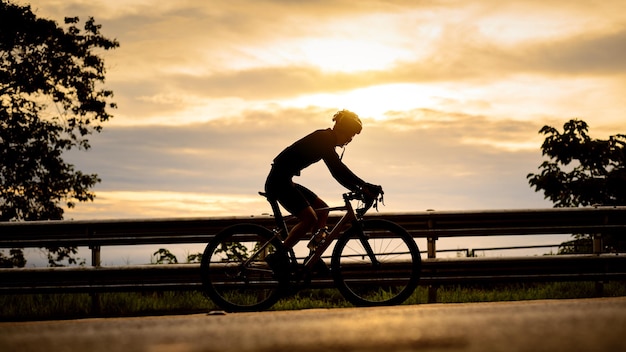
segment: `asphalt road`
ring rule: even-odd
[[[180,316],[92,319],[38,322],[0,323],[0,351],[97,351],[115,352],[138,351],[162,352],[215,351],[273,351],[495,351],[626,351],[626,297],[614,298],[456,304],[439,304],[374,308],[324,309],[292,311],[227,314],[200,314]]]

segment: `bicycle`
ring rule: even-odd
[[[314,275],[313,271],[325,252],[333,245],[330,266],[332,281],[346,299],[355,306],[372,306],[393,305],[402,303],[414,292],[420,276],[421,260],[418,246],[407,231],[395,223],[381,219],[364,219],[365,213],[373,206],[377,209],[378,202],[382,199],[382,188],[379,194],[372,199],[365,196],[363,192],[350,192],[343,194],[344,206],[326,208],[331,212],[344,211],[343,215],[327,234],[326,238],[301,264],[292,249],[286,249],[282,243],[288,232],[286,220],[282,215],[277,201],[260,192],[270,202],[277,227],[271,230],[259,225],[246,223],[234,225],[221,231],[209,242],[202,256],[201,267],[203,291],[211,300],[224,310],[233,312],[266,310],[275,304],[279,299],[308,285]],[[283,266],[281,271],[266,261],[270,253],[281,261]],[[359,202],[355,209],[350,202],[355,200]],[[283,271],[286,266],[289,270],[286,275]]]

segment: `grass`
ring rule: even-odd
[[[92,297],[88,294],[53,294],[7,295],[0,296],[0,321],[19,321],[57,319],[72,319],[96,316],[103,317],[202,313],[219,308],[198,292],[160,292],[158,293],[102,293]],[[494,285],[466,286],[449,286],[439,287],[437,291],[437,302],[446,303],[531,300],[540,299],[564,299],[597,297],[596,282],[558,282],[552,283]],[[331,289],[301,290],[298,294],[281,300],[271,310],[292,310],[316,308],[331,308],[350,307],[337,290]],[[626,296],[626,282],[608,282],[603,286],[603,297]],[[416,292],[404,303],[409,304],[425,304],[428,300],[428,288],[419,286]]]
[[[506,284],[484,286],[452,286],[442,287],[437,290],[437,302],[446,303],[483,302],[510,301],[548,299],[561,299],[590,298],[599,296],[595,282],[558,282],[554,283],[540,283]],[[626,296],[626,282],[610,282],[603,285],[601,296],[607,297]],[[420,287],[416,292],[406,303],[413,304],[417,304],[426,303],[428,294],[426,288]]]
[[[0,312],[0,320],[7,321],[41,320],[50,319],[71,319],[98,316],[103,317],[115,317],[149,315],[180,314],[199,312],[203,312],[216,308],[213,303],[208,300],[201,294],[197,292],[154,292],[146,293],[124,292],[122,293],[102,293],[94,295],[86,294],[47,294],[13,295],[0,296],[0,304],[3,308]]]

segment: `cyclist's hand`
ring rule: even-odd
[[[369,183],[365,183],[365,184],[362,190],[365,197],[369,199],[377,199],[379,195],[381,195],[384,193],[382,187],[382,186]]]

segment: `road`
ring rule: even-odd
[[[143,352],[250,351],[452,351],[626,351],[626,297],[591,299],[452,304],[437,304],[372,308],[318,309],[295,311],[225,314],[200,314],[181,316],[87,319],[63,321],[0,323],[0,351],[67,351],[114,352],[139,351]]]

